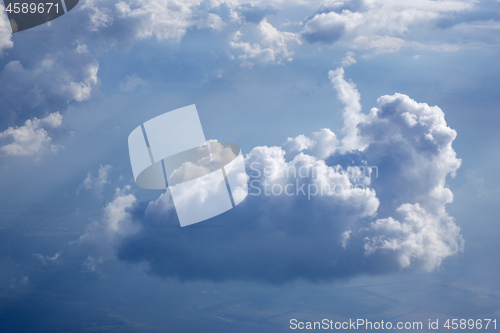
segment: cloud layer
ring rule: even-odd
[[[399,50],[402,46],[410,44],[407,36],[410,31],[419,26],[432,26],[433,22],[437,22],[451,15],[474,10],[474,3],[469,1],[442,1],[438,2],[425,0],[407,2],[375,0],[367,1],[325,1],[315,13],[306,18],[301,35],[306,42],[315,43],[331,44],[341,42],[348,47],[356,49],[371,50],[376,53],[394,52]]]
[[[455,51],[467,45],[461,39],[472,35],[476,41],[486,31],[495,31],[499,17],[487,14],[494,5],[483,6],[471,1],[460,0],[439,2],[423,0],[409,2],[391,1],[340,1],[308,2],[305,6],[311,11],[305,13],[302,21],[290,20],[285,14],[277,21],[276,16],[297,5],[278,1],[251,4],[244,1],[199,1],[131,0],[123,1],[98,0],[81,2],[71,13],[71,25],[64,18],[50,23],[61,32],[57,38],[47,38],[39,39],[26,36],[14,46],[7,18],[4,12],[1,21],[0,54],[14,48],[13,55],[5,65],[0,75],[0,94],[4,107],[4,116],[0,124],[4,128],[21,124],[28,119],[41,116],[54,111],[51,107],[56,106],[63,115],[66,104],[87,101],[98,84],[99,58],[115,50],[128,52],[135,43],[152,38],[174,45],[180,43],[188,31],[204,29],[224,40],[216,53],[244,66],[282,64],[289,62],[317,43],[321,45],[337,43],[346,49],[366,55],[397,51],[404,46],[419,49],[426,48],[436,51]],[[418,36],[444,31],[443,27],[451,31],[456,25],[460,31],[460,39],[451,37],[441,44],[428,45]],[[128,92],[145,82],[137,76],[131,75],[119,87]],[[225,72],[226,68],[213,68],[218,74]],[[37,53],[32,55],[27,51],[36,47]],[[36,28],[43,30],[47,25]]]

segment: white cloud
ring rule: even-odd
[[[47,131],[42,126],[52,128],[56,128],[60,126],[62,122],[62,117],[57,111],[42,119],[35,118],[26,120],[25,124],[23,126],[15,127],[11,127],[0,133],[0,140],[2,144],[0,147],[0,154],[7,156],[28,156],[41,153],[49,148],[56,153],[59,146],[50,144],[52,140]]]
[[[147,0],[149,1],[119,1],[115,6],[118,18],[126,20],[133,25],[133,32],[138,39],[148,38],[154,36],[160,40],[164,39],[178,41],[183,37],[189,27],[193,26],[197,26],[201,28],[207,27],[217,30],[221,28],[222,24],[221,18],[211,12],[204,15],[197,15],[195,8],[201,2],[192,0],[188,1]]]
[[[0,3],[0,13],[1,11],[0,18],[0,54],[3,54],[4,50],[10,48],[14,46],[12,39],[12,29],[6,13],[5,8],[2,3],[1,5]]]
[[[358,124],[364,120],[365,116],[361,111],[361,106],[360,101],[361,97],[354,83],[344,80],[344,69],[341,67],[334,70],[329,71],[329,78],[334,87],[337,92],[337,95],[339,99],[345,106],[343,114],[344,124],[342,131],[345,135],[342,141],[342,150],[345,151],[362,148],[359,143],[360,139],[358,135]]]
[[[243,64],[252,65],[255,61],[263,64],[270,63],[282,63],[282,60],[291,61],[292,59],[293,52],[288,49],[291,44],[298,44],[301,42],[294,33],[288,32],[283,32],[278,30],[268,22],[265,17],[258,25],[258,38],[259,42],[252,44],[248,42],[244,42],[240,41],[241,37],[241,33],[239,31],[235,34],[234,41],[229,42],[232,48],[241,50],[242,54],[238,58],[244,60]]]
[[[49,115],[41,120],[41,123],[50,127],[55,128],[59,127],[62,123],[63,116],[58,113],[60,112],[56,112],[49,114]]]
[[[321,200],[317,208],[323,211],[329,211],[334,207],[340,210],[340,215],[347,211],[351,211],[350,222],[367,216],[372,216],[376,213],[379,203],[375,191],[368,187],[371,181],[367,176],[334,166],[327,165],[324,160],[307,154],[303,151],[293,156],[290,161],[285,160],[285,155],[289,153],[281,147],[256,147],[246,156],[246,164],[251,173],[250,184],[254,191],[257,184],[261,189],[262,195],[266,195],[266,191],[273,196],[286,196],[286,193],[274,194],[280,191],[273,192],[273,188],[283,189],[283,193],[288,185],[289,193],[295,193],[291,197],[303,195],[306,200],[314,199]],[[330,130],[314,133],[308,149],[313,152],[318,145],[320,154],[325,152],[322,148],[329,146],[328,150],[332,152],[337,148],[337,140],[330,135]],[[341,225],[349,222],[345,221],[335,221]],[[362,184],[365,186],[356,188],[355,184]],[[285,145],[290,144],[290,139]]]
[[[126,186],[122,189],[116,188],[114,200],[107,205],[104,210],[104,225],[107,232],[111,235],[127,235],[137,231],[137,226],[132,223],[131,216],[128,209],[130,209],[137,200],[135,196],[129,192],[131,186]]]
[[[354,58],[355,54],[352,52],[347,52],[346,56],[343,58],[341,64],[344,68],[356,63],[356,59]]]
[[[378,220],[370,225],[370,231],[376,234],[365,239],[365,254],[370,255],[378,251],[385,251],[391,253],[396,253],[401,268],[408,268],[412,263],[428,271],[440,266],[443,260],[463,249],[463,239],[460,233],[460,228],[454,223],[454,219],[445,214],[439,215],[430,214],[418,204],[404,204],[396,210],[399,220],[390,217]]]
[[[312,134],[311,138],[304,135],[300,135],[295,138],[288,138],[283,147],[286,152],[287,158],[291,159],[301,152],[319,159],[324,159],[333,154],[338,148],[338,143],[339,141],[334,133],[329,129],[325,128]]]
[[[99,64],[94,63],[83,67],[82,69],[84,77],[82,81],[78,82],[73,81],[62,85],[61,91],[67,95],[70,100],[73,99],[79,102],[85,101],[90,98],[90,94],[93,87],[98,84],[98,79],[97,75],[99,67]]]
[[[86,178],[83,183],[83,187],[88,190],[93,190],[99,197],[102,193],[103,189],[105,185],[109,183],[108,179],[110,171],[112,170],[112,165],[101,165],[98,171],[98,175],[94,177],[90,171],[89,171]]]
[[[346,106],[344,111],[346,138],[352,138],[345,143],[350,150],[356,149],[364,153],[371,162],[391,173],[385,180],[392,185],[393,189],[382,183],[382,195],[387,197],[387,202],[382,201],[384,209],[395,209],[394,213],[397,218],[389,217],[376,220],[367,228],[358,230],[359,235],[365,235],[365,254],[370,255],[381,251],[395,254],[401,267],[406,268],[412,265],[431,270],[439,266],[444,258],[456,253],[463,248],[463,240],[460,234],[460,229],[446,213],[445,205],[453,201],[453,195],[445,184],[447,175],[453,176],[461,163],[452,147],[457,132],[447,126],[443,111],[436,106],[432,107],[424,103],[418,103],[402,93],[378,98],[378,107],[372,109],[369,115],[360,114],[359,97],[353,84],[345,81],[342,68],[330,72],[330,77],[341,99]],[[400,154],[396,158],[391,154]]]

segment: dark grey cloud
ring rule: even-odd
[[[346,28],[344,19],[342,21],[342,12],[345,10],[352,12],[358,12],[362,7],[359,1],[324,1],[314,13],[306,17],[304,21],[304,29],[301,34],[302,38],[309,43],[318,43],[332,44],[338,41],[345,33]]]
[[[48,53],[32,66],[26,67],[21,61],[15,60],[7,63],[0,74],[0,98],[3,103],[3,125],[16,125],[28,118],[39,117],[55,111],[65,110],[69,102],[81,102],[90,98],[91,91],[98,83],[98,63],[93,55],[77,53],[76,49],[63,49],[54,53]]]
[[[321,15],[315,17],[311,20],[306,23],[304,29],[301,34],[303,39],[310,43],[314,43],[318,42],[328,44],[332,44],[336,42],[344,35],[345,31],[345,23],[334,19],[331,19],[324,14],[319,14]]]

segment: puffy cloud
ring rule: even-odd
[[[460,233],[460,228],[455,224],[453,219],[446,214],[438,215],[430,214],[418,204],[404,204],[396,210],[396,214],[401,217],[399,221],[391,217],[377,220],[370,225],[370,231],[375,234],[365,239],[365,254],[370,255],[377,251],[386,251],[390,253],[396,253],[398,262],[402,268],[407,268],[412,264],[420,267],[428,271],[433,270],[441,264],[442,260],[452,255],[463,248],[463,239]]]
[[[294,33],[288,32],[283,32],[278,30],[268,22],[265,17],[258,25],[260,43],[252,44],[240,41],[241,37],[241,33],[239,31],[235,34],[234,41],[230,42],[231,47],[235,49],[240,49],[243,53],[238,57],[244,61],[244,64],[252,65],[254,60],[261,63],[281,63],[283,59],[291,62],[293,53],[288,48],[290,44],[295,44],[300,43],[299,39]]]
[[[124,235],[133,233],[138,229],[131,223],[130,214],[128,211],[136,201],[135,195],[128,193],[130,186],[127,186],[122,189],[117,188],[115,194],[115,199],[105,207],[104,214],[104,225],[107,232],[112,235]]]
[[[310,138],[304,135],[300,135],[295,138],[288,138],[283,147],[286,152],[288,158],[294,158],[298,153],[303,152],[308,155],[313,156],[319,159],[324,159],[334,153],[337,148],[339,142],[335,134],[330,129],[325,128],[317,132],[313,133]]]
[[[451,145],[457,133],[447,126],[442,109],[417,102],[402,94],[381,97],[369,114],[361,113],[360,96],[354,84],[346,81],[342,68],[329,72],[333,85],[344,105],[344,137],[340,142],[328,128],[308,136],[302,135],[287,140],[283,147],[256,147],[245,158],[249,182],[250,195],[237,207],[208,221],[180,229],[169,190],[155,201],[130,205],[125,221],[140,225],[136,232],[117,238],[115,244],[119,259],[136,263],[145,262],[151,273],[166,277],[176,277],[182,280],[207,279],[216,281],[229,279],[258,280],[277,284],[297,279],[306,279],[311,281],[328,280],[366,273],[370,274],[396,272],[403,270],[432,270],[439,266],[444,259],[460,251],[464,244],[459,228],[444,207],[453,200],[452,193],[446,186],[446,177],[454,174],[461,164]]]
[[[91,190],[95,192],[99,197],[102,193],[103,189],[105,185],[109,183],[108,179],[110,171],[112,170],[112,165],[101,165],[98,171],[97,176],[93,176],[89,170],[87,176],[82,185],[87,190]]]
[[[0,140],[1,144],[0,149],[0,153],[4,156],[27,156],[41,153],[49,148],[55,153],[59,147],[58,145],[50,145],[52,139],[47,131],[43,126],[51,128],[56,128],[60,126],[62,122],[62,117],[58,111],[42,119],[35,118],[26,120],[25,124],[23,126],[15,127],[11,127],[0,133]]]
[[[446,185],[446,179],[448,175],[454,176],[461,163],[452,147],[452,143],[456,136],[456,131],[447,126],[444,113],[440,108],[417,102],[402,94],[396,94],[392,96],[384,96],[378,99],[378,107],[372,109],[369,115],[358,114],[356,107],[349,114],[354,118],[353,125],[348,130],[354,131],[358,140],[350,146],[351,150],[358,149],[362,152],[363,157],[383,171],[373,186],[381,200],[379,214],[389,216],[374,221],[366,229],[353,230],[351,236],[356,235],[365,237],[365,253],[370,256],[379,251],[394,255],[400,266],[404,268],[414,265],[430,271],[440,265],[443,259],[455,253],[463,248],[463,240],[453,218],[446,213],[445,205],[453,201],[453,195]],[[334,73],[332,82],[338,86],[347,88],[346,101],[353,100],[352,85],[343,79],[342,70]],[[331,163],[339,156],[330,156]]]
[[[445,185],[447,175],[454,176],[461,163],[452,147],[452,143],[457,135],[456,131],[447,126],[444,113],[439,107],[417,102],[402,94],[396,94],[392,96],[384,96],[378,99],[378,107],[372,109],[369,115],[358,125],[360,144],[367,159],[382,169],[388,170],[379,178],[383,182],[391,185],[377,189],[377,193],[389,198],[387,202],[397,206],[407,203],[419,203],[425,209],[435,214],[443,214],[445,210],[445,205],[453,200],[453,196],[451,192]],[[390,209],[396,208],[390,205]]]

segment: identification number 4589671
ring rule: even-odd
[[[32,3],[9,3],[6,9],[7,13],[26,13],[24,14],[31,13],[50,13],[52,9],[52,11],[59,13],[59,3],[38,3],[40,4]]]
[[[457,330],[458,329],[463,329],[461,330],[467,329],[471,330],[473,329],[477,330],[484,329],[496,329],[497,327],[496,319],[493,320],[491,319],[449,319],[444,323],[444,328],[449,329]]]

